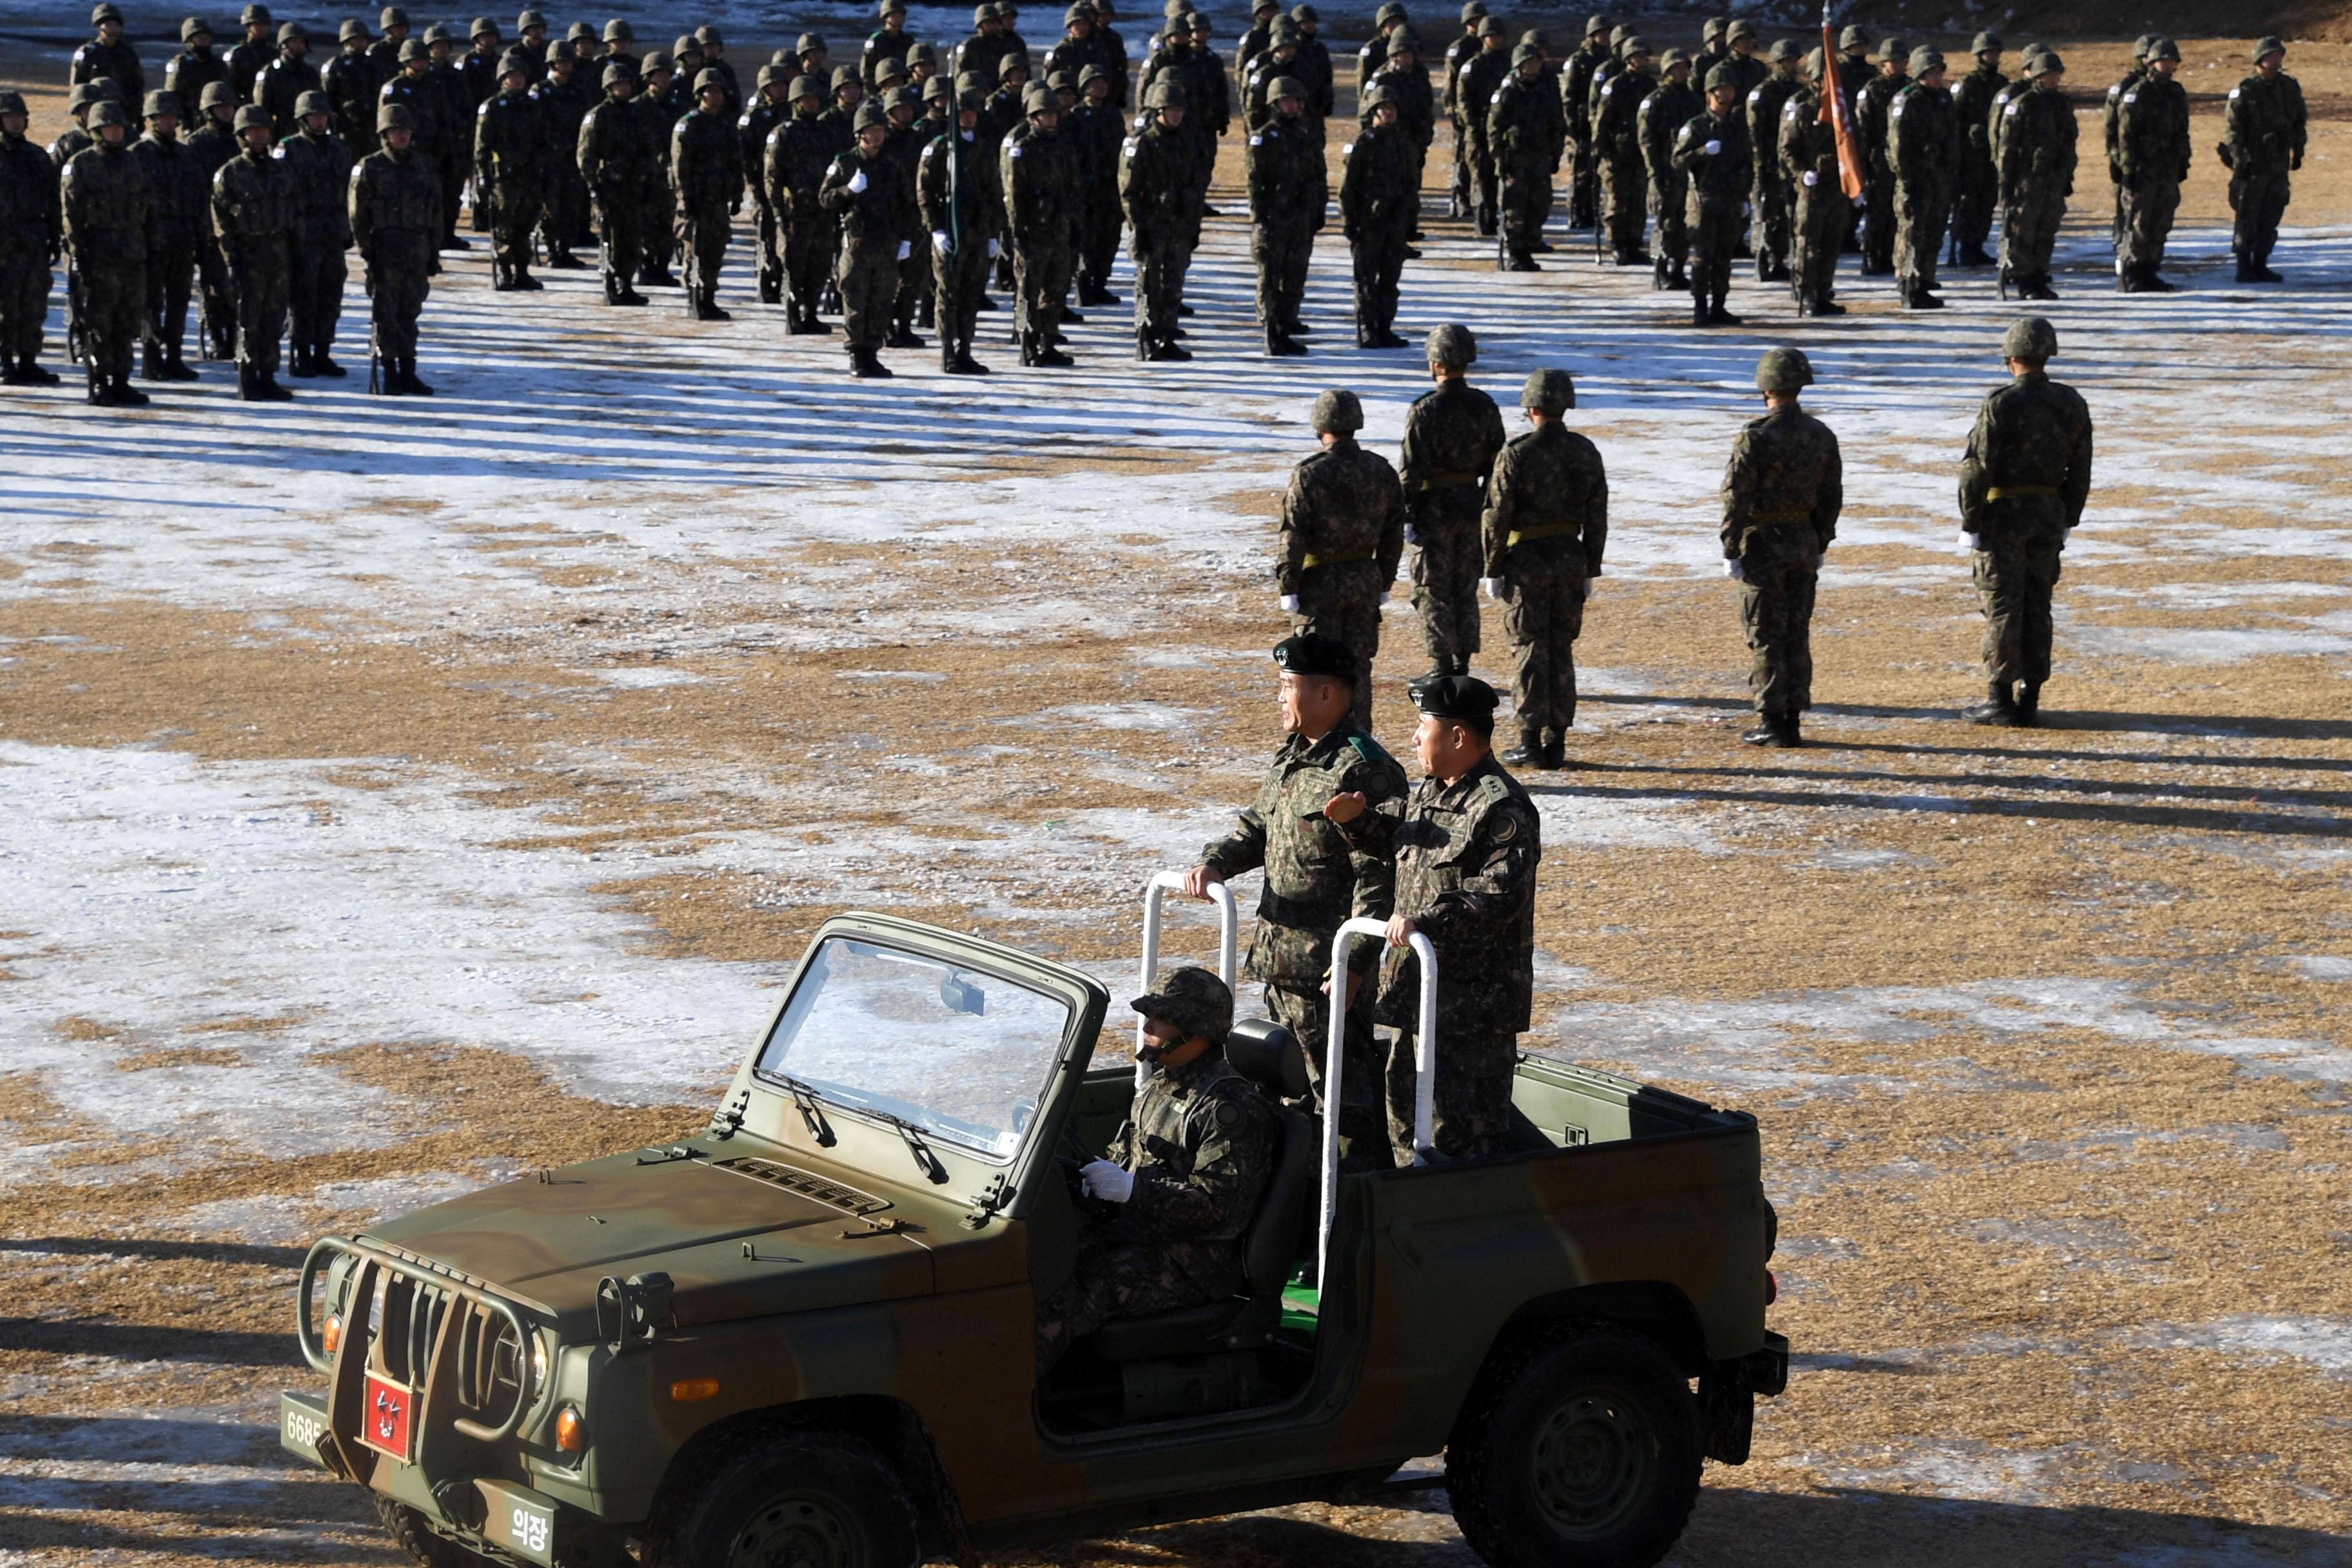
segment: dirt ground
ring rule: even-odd
[[[845,382],[831,346],[782,339],[729,270],[735,324],[624,331],[572,286],[516,311],[490,295],[478,251],[436,282],[423,365],[446,395],[390,407],[315,383],[283,410],[244,411],[209,384],[133,418],[16,393],[0,427],[0,1565],[394,1563],[362,1501],[278,1455],[274,1390],[310,1382],[290,1344],[291,1286],[306,1241],[538,1165],[660,1138],[699,1121],[799,944],[836,909],[874,905],[997,934],[1113,976],[1132,964],[1143,877],[1187,859],[1248,793],[1272,743],[1270,518],[1318,384],[1360,385],[1388,453],[1418,367],[1344,352],[1346,264],[1330,235],[1316,258],[1317,355],[1276,372],[1250,353],[1243,233],[1225,216],[1195,278],[1202,360],[1156,378],[1123,363],[1123,311],[1094,311],[1064,380],[1011,371],[980,389],[915,373],[878,392]],[[2181,219],[2186,294],[2144,304],[2105,294],[2089,206],[2071,220],[2059,373],[2084,384],[2101,422],[2099,486],[2060,587],[2059,667],[2038,731],[1975,730],[1977,612],[1950,507],[1951,470],[2006,314],[1979,280],[1937,321],[1853,284],[1854,316],[1801,333],[1780,299],[1743,287],[1753,331],[1704,340],[1675,324],[1679,300],[1586,268],[1503,282],[1451,222],[1406,279],[1408,331],[1458,316],[1491,344],[1476,378],[1502,397],[1537,363],[1570,363],[1614,484],[1612,562],[1587,616],[1575,770],[1528,780],[1545,808],[1537,1027],[1525,1043],[1756,1113],[1782,1229],[1775,1323],[1797,1358],[1744,1468],[1711,1467],[1678,1565],[2352,1563],[2352,472],[2339,343],[2352,330],[2352,46],[2296,46],[2318,120],[2289,216],[2288,290],[2228,293],[2217,112],[2246,40],[2184,40],[2200,153]],[[1758,350],[1801,341],[1826,371],[1815,401],[1846,442],[1851,504],[1821,591],[1810,750],[1745,751],[1745,654],[1708,509]],[[1298,1508],[1072,1544],[1010,1561],[1069,1568],[1466,1564],[1439,1491],[1423,1510]],[[1393,606],[1379,664],[1378,730],[1402,753],[1419,628]],[[60,105],[43,55],[0,53],[50,134]],[[2085,95],[2119,70],[2125,45],[2058,39]],[[1508,645],[1489,605],[1479,671],[1506,680]]]

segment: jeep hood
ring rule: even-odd
[[[593,1319],[599,1280],[659,1270],[672,1276],[677,1327],[926,1294],[935,1289],[931,1253],[919,1239],[922,1227],[884,1230],[896,1214],[879,1214],[870,1222],[839,1201],[829,1202],[748,1173],[738,1163],[668,1157],[650,1151],[594,1160],[496,1185],[372,1226],[363,1237],[469,1275],[553,1314],[570,1329]]]

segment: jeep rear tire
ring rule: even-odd
[[[1446,1455],[1446,1478],[1455,1520],[1467,1543],[1493,1568],[1545,1568],[1571,1561],[1581,1568],[1648,1568],[1672,1549],[1695,1505],[1702,1467],[1696,1404],[1676,1366],[1654,1342],[1631,1332],[1596,1326],[1568,1339],[1538,1340],[1492,1359],[1457,1419]]]
[[[647,1543],[648,1568],[914,1568],[920,1561],[917,1521],[906,1489],[890,1468],[869,1447],[853,1438],[823,1432],[789,1432],[769,1437],[719,1468],[703,1487],[665,1519]]]

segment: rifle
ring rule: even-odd
[[[82,284],[73,252],[69,248],[67,255],[67,335],[69,363],[79,365],[86,362],[88,348],[86,329],[83,319]]]

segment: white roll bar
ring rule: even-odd
[[[1162,903],[1165,893],[1181,890],[1185,872],[1163,869],[1150,879],[1146,887],[1141,956],[1139,982],[1141,992],[1149,994],[1157,976],[1162,922]],[[1239,917],[1233,892],[1222,880],[1208,884],[1208,900],[1216,906],[1219,922],[1218,974],[1230,989],[1237,986]],[[1139,1089],[1150,1075],[1149,1065],[1138,1055],[1136,1076]],[[1135,1038],[1139,1054],[1144,1041],[1143,1019],[1138,1017]]]
[[[1317,1288],[1322,1289],[1328,1278],[1328,1254],[1335,1217],[1339,1172],[1339,1108],[1342,1104],[1348,964],[1348,954],[1358,938],[1383,939],[1386,921],[1369,918],[1353,918],[1344,921],[1334,935],[1328,994],[1329,999],[1324,1079],[1322,1166],[1317,1256]],[[1413,1146],[1415,1164],[1428,1164],[1433,1130],[1437,966],[1433,943],[1418,931],[1407,942],[1421,964],[1416,1037],[1416,1081]]]

